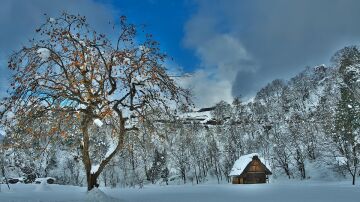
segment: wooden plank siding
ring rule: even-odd
[[[266,183],[268,178],[267,175],[271,175],[272,174],[268,168],[263,164],[257,156],[254,156],[252,161],[248,164],[242,173],[238,176],[233,176],[232,180],[232,184],[251,184],[262,183]]]

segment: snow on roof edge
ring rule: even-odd
[[[236,160],[228,176],[237,176],[241,175],[244,170],[248,164],[252,161],[253,156],[258,156],[258,157],[262,163],[266,166],[266,168],[270,170],[270,168],[268,164],[266,162],[264,158],[260,157],[261,156],[257,153],[252,153],[250,154],[245,155],[241,156],[238,160]]]

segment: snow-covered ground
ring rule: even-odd
[[[249,185],[215,184],[195,185],[147,186],[141,189],[135,188],[115,188],[117,189],[104,188],[93,191],[87,195],[86,188],[81,187],[54,185],[32,184],[29,185],[21,184],[12,185],[10,192],[5,185],[1,184],[0,202],[55,202],[70,201],[75,202],[86,201],[95,202],[99,201],[103,202],[112,201],[143,202],[213,202],[231,201],[274,202],[316,202],[347,201],[345,202],[359,201],[360,191],[360,185],[352,186],[349,181],[345,182],[306,182],[290,181],[266,184]]]

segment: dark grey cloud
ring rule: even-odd
[[[276,78],[282,78],[287,79],[303,69],[307,65],[311,66],[328,62],[332,54],[338,49],[346,45],[359,43],[360,29],[357,22],[360,17],[360,0],[274,0],[270,1],[256,0],[241,1],[233,0],[197,0],[199,7],[197,13],[189,20],[185,29],[186,35],[183,42],[189,47],[195,49],[200,58],[206,58],[209,53],[200,51],[204,46],[211,47],[210,43],[212,38],[227,35],[232,37],[233,41],[241,45],[242,52],[246,54],[247,63],[238,59],[234,60],[231,74],[235,74],[234,80],[230,80],[232,84],[232,96],[243,95],[247,96],[252,94],[268,82]],[[221,58],[226,47],[216,53],[211,49],[211,54]],[[219,68],[217,64],[213,63],[211,68],[215,68],[221,73],[224,68]],[[205,61],[203,68],[209,68]],[[229,79],[225,77],[221,79]]]
[[[91,0],[30,0],[2,0],[0,3],[0,96],[2,96],[7,88],[7,85],[9,77],[9,73],[7,69],[7,62],[9,55],[27,43],[28,39],[32,38],[35,34],[35,29],[41,25],[49,17],[55,17],[60,15],[64,11],[75,14],[85,15],[92,26],[96,29],[107,33],[111,28],[108,24],[109,20],[112,20],[117,11],[113,9],[105,4]],[[43,16],[46,12],[47,16]]]
[[[264,86],[262,86],[264,82],[260,80],[259,76],[257,72],[249,72],[239,71],[236,75],[235,81],[234,82],[231,88],[233,95],[235,91],[235,93],[234,97],[243,97],[248,98],[252,96],[255,92],[255,90],[259,89]],[[258,82],[253,82],[256,81]]]

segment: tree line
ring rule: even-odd
[[[351,176],[353,185],[359,173],[360,137],[359,133],[360,53],[358,46],[350,46],[337,51],[331,59],[332,65],[328,67],[324,65],[308,67],[288,81],[276,79],[257,92],[252,101],[245,101],[236,97],[232,103],[220,102],[210,109],[212,123],[184,119],[182,114],[202,112],[191,112],[190,94],[186,89],[182,89],[168,73],[163,63],[166,56],[160,52],[159,44],[146,34],[142,43],[136,37],[139,32],[135,26],[126,22],[126,18],[121,18],[119,39],[113,41],[91,29],[84,17],[65,13],[58,18],[50,18],[37,30],[38,38],[32,40],[29,47],[25,47],[11,56],[8,67],[15,72],[9,96],[1,101],[1,122],[6,132],[1,148],[1,161],[3,173],[9,176],[25,176],[30,183],[36,177],[55,177],[59,184],[86,185],[89,190],[101,184],[105,186],[142,186],[147,183],[169,184],[202,183],[215,179],[219,183],[230,182],[229,173],[235,161],[242,155],[255,152],[260,153],[271,167],[275,178],[284,177],[291,179],[328,178],[335,176]]]

